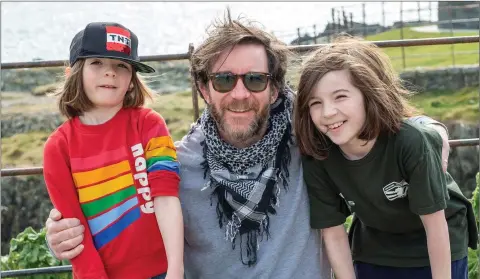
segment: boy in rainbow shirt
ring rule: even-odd
[[[73,38],[70,49],[70,65],[67,69],[64,85],[59,91],[59,110],[69,119],[53,132],[46,142],[44,152],[44,175],[49,195],[55,207],[65,216],[78,218],[86,229],[83,241],[84,249],[83,253],[72,259],[74,278],[88,279],[127,278],[133,279],[162,278],[183,278],[183,218],[178,193],[180,179],[176,151],[165,122],[161,115],[152,110],[143,107],[146,96],[151,98],[151,91],[141,80],[136,72],[154,72],[153,68],[139,62],[137,51],[138,40],[134,33],[120,24],[112,23],[90,23]]]

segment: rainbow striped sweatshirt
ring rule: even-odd
[[[44,153],[44,176],[48,192],[53,204],[62,214],[64,218],[74,217],[79,219],[86,228],[83,241],[84,249],[81,254],[71,260],[73,268],[74,278],[114,279],[118,278],[143,279],[167,272],[167,262],[165,249],[153,209],[153,198],[157,196],[178,196],[179,176],[179,167],[174,146],[164,119],[153,110],[145,108],[121,109],[112,119],[101,125],[83,125],[77,117],[67,121],[54,131],[45,144]]]

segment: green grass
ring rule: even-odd
[[[40,166],[43,161],[43,145],[49,134],[50,133],[32,132],[31,133],[19,134],[9,137],[1,139],[2,147],[2,168],[17,167]],[[161,95],[155,97],[154,102],[150,102],[147,106],[152,108],[163,116],[167,124],[173,139],[177,141],[187,134],[193,122],[193,106],[191,96],[191,91],[181,93]],[[27,111],[32,112],[31,105],[27,107],[21,106],[14,106],[10,108],[10,112],[14,112]],[[57,111],[54,103],[50,104],[43,104],[42,108],[44,112],[47,111]],[[204,107],[204,101],[199,98],[200,113]],[[1,114],[6,114],[3,110]]]
[[[2,144],[1,148],[2,154],[2,168],[17,166],[37,166],[42,164],[43,160],[43,146],[49,134],[44,132],[30,132],[32,133],[17,134],[7,138],[2,138]]]
[[[451,57],[452,45],[455,52],[455,65],[479,64],[479,42],[472,43],[449,45],[431,45],[408,47],[404,47],[406,66],[406,70],[418,67],[435,67],[452,66],[452,55]],[[409,28],[403,28],[404,39],[417,39],[443,37],[449,37],[452,35],[448,32],[435,33],[419,32],[414,31]],[[402,54],[401,47],[396,47],[392,48],[382,48],[391,59],[395,69],[399,72],[403,70]],[[372,41],[395,40],[401,40],[401,34],[400,29],[395,29],[366,37],[366,40]],[[478,31],[470,32],[455,32],[452,36],[466,36],[479,35]],[[472,52],[467,54],[460,52]]]
[[[470,123],[474,123],[478,122],[479,116],[479,88],[465,88],[456,92],[446,91],[438,91],[421,93],[414,95],[411,99],[412,104],[423,113],[443,122],[456,121],[460,121]]]
[[[181,93],[162,95],[155,98],[153,103],[147,105],[161,114],[165,118],[170,132],[174,140],[180,140],[185,135],[186,135],[190,127],[194,120],[193,118],[194,112],[191,94],[190,90]],[[204,101],[199,97],[198,101],[200,113],[201,113],[204,107]]]
[[[479,104],[478,92],[478,88],[467,88],[455,92],[449,91],[442,91],[421,93],[414,95],[411,101],[420,111],[432,117],[441,121],[452,121],[477,122],[479,118],[478,108]],[[14,167],[37,166],[42,164],[42,159],[43,145],[48,135],[47,133],[35,132],[15,135],[7,138],[2,138],[2,167]],[[157,96],[153,102],[147,105],[160,113],[165,119],[174,140],[180,140],[188,131],[193,121],[193,107],[191,98],[191,94],[188,90],[187,92]],[[204,107],[204,101],[199,98],[200,113]]]

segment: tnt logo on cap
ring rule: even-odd
[[[131,48],[131,41],[130,32],[126,30],[119,27],[113,26],[106,26],[106,37],[107,35],[106,44],[106,49],[110,51],[115,51],[122,52],[130,56]]]
[[[134,32],[126,27],[120,24],[112,22],[93,22],[88,24],[85,28],[77,33],[72,40],[70,47],[70,57],[69,62],[72,67],[78,59],[85,58],[100,58],[119,59],[132,65],[136,71],[146,73],[154,73],[155,69],[141,62],[138,53],[138,39]]]

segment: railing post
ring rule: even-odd
[[[381,2],[382,12],[382,32],[384,31],[386,27],[385,14],[385,2],[383,1]]]
[[[420,1],[417,1],[417,8],[418,22],[421,22],[421,10]]]
[[[454,37],[453,19],[453,15],[452,6],[448,6],[449,19],[450,23],[450,36]],[[451,51],[452,65],[455,66],[455,47],[453,43],[451,46]]]
[[[366,23],[366,9],[365,5],[367,4],[363,3],[362,4],[362,13],[363,29],[363,37],[365,38],[367,36]]]
[[[297,30],[297,34],[298,40],[297,41],[297,45],[298,45],[302,44],[300,43],[301,39],[300,29],[298,26]]]
[[[192,84],[191,82],[192,90],[191,89],[193,109],[194,111],[193,122],[196,122],[199,117],[199,113],[198,96],[196,89],[195,83],[196,81],[195,80],[191,80]],[[193,42],[189,44],[188,53],[189,57],[190,67],[191,69],[191,58],[193,54],[194,50]]]
[[[401,40],[404,40],[404,32],[403,15],[403,2],[400,2],[400,30]],[[401,47],[402,59],[402,63],[403,69],[404,71],[406,67],[406,63],[405,50],[403,46]]]

